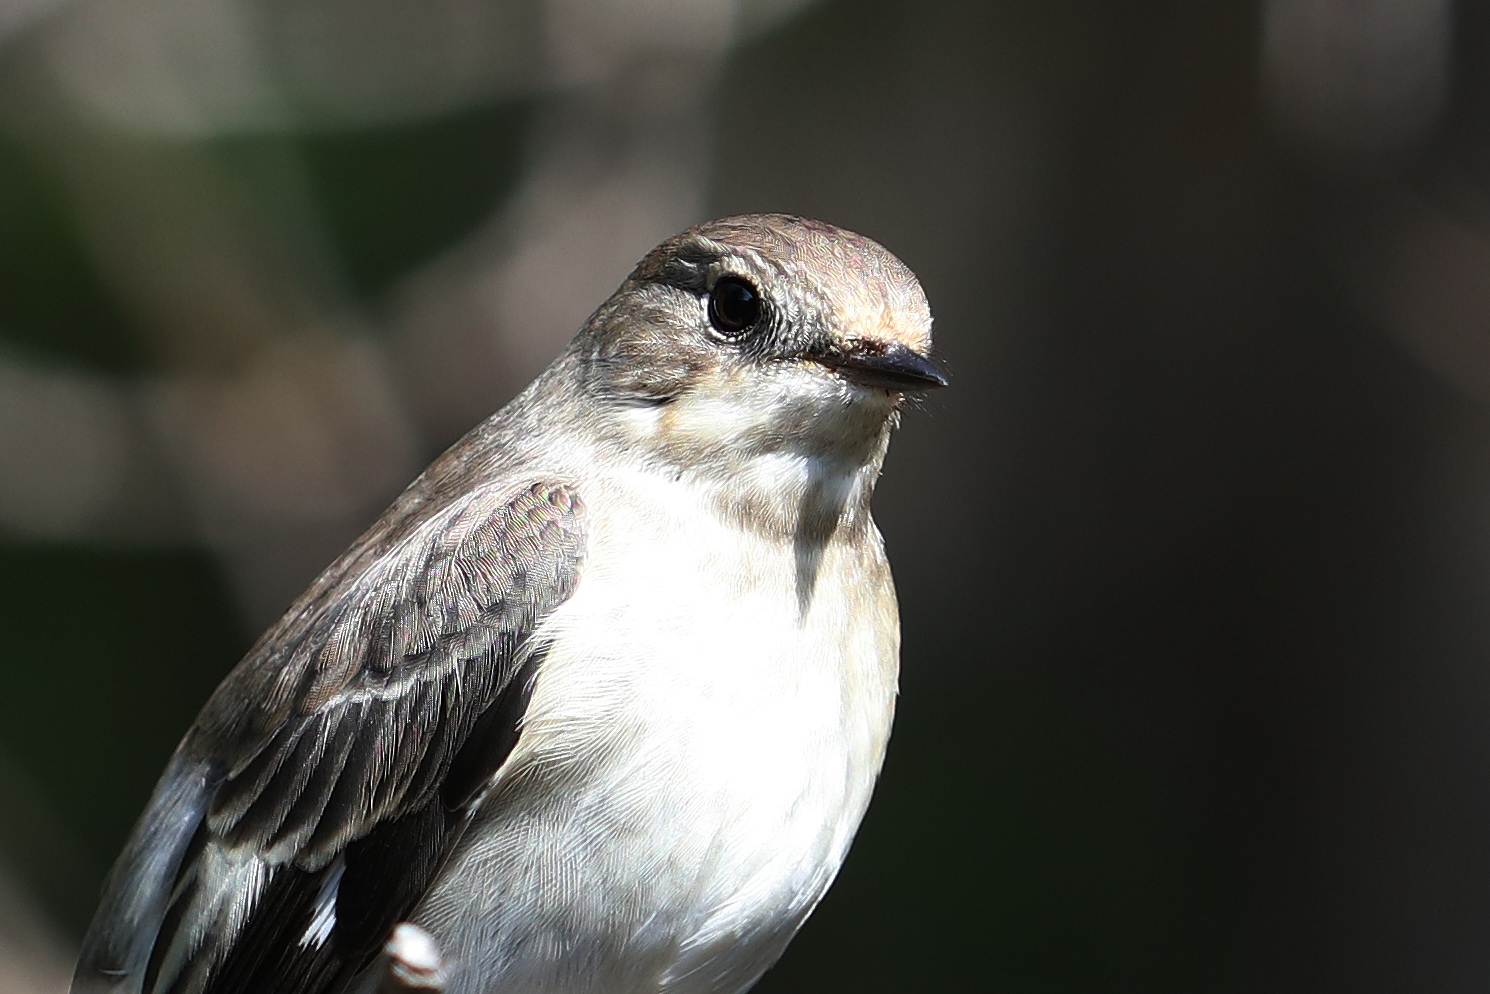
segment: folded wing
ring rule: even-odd
[[[544,617],[571,595],[584,554],[583,507],[572,487],[540,482],[517,492],[476,491],[431,514],[408,512],[371,533],[332,567],[222,683],[175,755],[111,877],[80,959],[72,990],[140,994],[311,994],[333,990],[368,960],[428,885],[463,822],[469,803],[510,753],[545,648],[531,637]]]

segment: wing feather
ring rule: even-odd
[[[435,508],[414,501],[375,528],[328,571],[244,659],[213,696],[178,751],[113,875],[79,962],[73,990],[174,994],[328,990],[363,963],[427,884],[464,817],[459,809],[510,753],[544,648],[530,641],[538,622],[573,592],[584,553],[583,504],[566,484],[538,483],[516,492],[478,491]]]

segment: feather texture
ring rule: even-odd
[[[465,807],[510,753],[544,648],[530,639],[538,622],[571,595],[584,553],[583,508],[577,493],[565,484],[536,483],[515,493],[475,490],[440,509],[407,500],[328,571],[244,659],[209,701],[163,779],[111,879],[101,913],[86,940],[73,990],[165,994],[319,992],[360,968],[424,889],[463,823]]]

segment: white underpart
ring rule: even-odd
[[[877,456],[844,459],[844,446],[779,445],[740,460],[726,477],[683,475],[643,455],[665,435],[734,440],[759,428],[749,413],[702,395],[663,414],[629,414],[638,436],[631,460],[591,450],[574,454],[585,481],[587,556],[576,592],[541,627],[537,640],[549,645],[510,765],[514,784],[542,778],[533,795],[496,796],[415,916],[451,958],[450,994],[502,991],[525,994],[721,994],[747,987],[776,957],[831,882],[864,810],[882,757],[893,705],[898,634],[893,595],[873,528],[822,549],[813,588],[804,599],[794,519],[808,497],[857,499],[870,484]],[[845,423],[826,437],[838,443],[857,425],[883,423],[883,412],[856,410],[836,388],[817,414]],[[762,509],[748,524],[725,512],[721,498],[743,497]]]

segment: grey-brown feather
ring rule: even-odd
[[[414,533],[405,546],[377,558],[349,587],[326,589],[283,623],[284,635],[267,639],[210,701],[187,747],[232,764],[209,809],[208,827],[227,841],[294,860],[302,869],[319,869],[365,826],[427,803],[471,726],[520,665],[520,643],[539,617],[569,595],[582,549],[577,494],[563,485],[539,484],[502,501],[480,491]],[[255,740],[238,730],[269,728]],[[263,701],[259,715],[242,703]],[[287,697],[278,688],[294,684],[295,692]]]
[[[136,831],[151,837],[127,848],[109,887],[120,894],[146,886],[157,904],[118,921],[100,915],[85,945],[74,990],[85,989],[90,977],[108,989],[213,990],[213,968],[253,932],[251,907],[245,921],[192,922],[192,935],[147,934],[172,917],[167,906],[206,900],[192,914],[211,907],[213,887],[241,886],[242,881],[213,881],[201,854],[210,847],[264,861],[269,877],[285,866],[314,876],[374,828],[435,803],[446,775],[475,726],[537,648],[528,640],[536,624],[574,588],[584,552],[583,504],[572,486],[541,481],[516,491],[486,486],[452,499],[413,493],[400,504],[425,510],[416,526],[394,512],[327,572],[256,646],[213,696],[180,749]],[[181,801],[183,778],[203,784],[169,823],[179,827],[167,847],[179,855],[193,835],[183,825],[200,818],[191,860],[177,867],[160,867],[160,818]],[[142,978],[141,945],[150,950]]]

